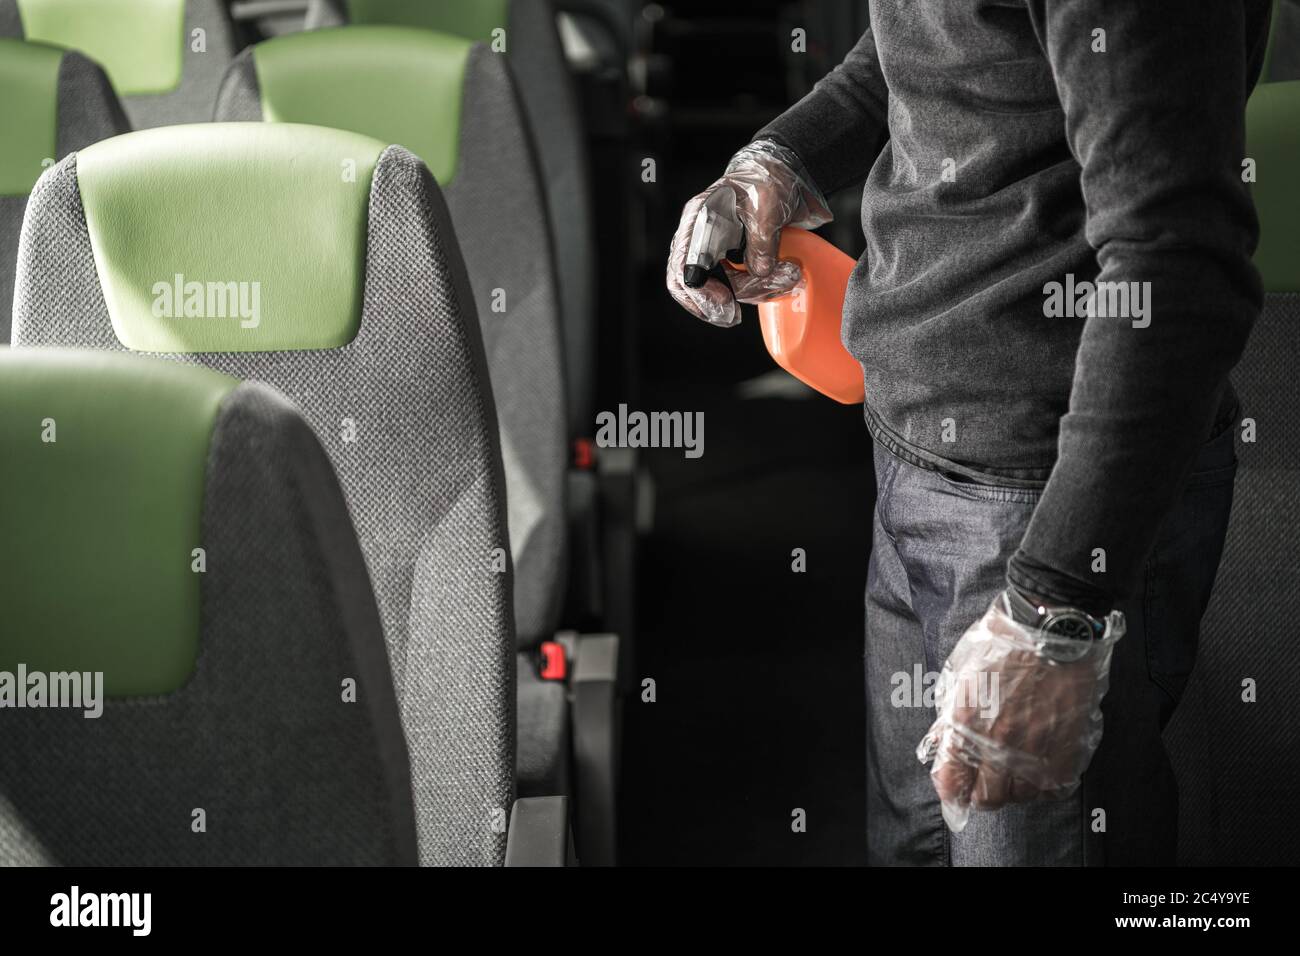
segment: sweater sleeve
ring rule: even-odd
[[[869,29],[840,64],[814,86],[813,90],[756,134],[755,139],[770,139],[792,150],[800,159],[814,184],[825,195],[865,178],[887,139],[887,108],[888,92],[881,72],[874,37]]]
[[[1096,253],[1098,294],[1081,336],[1068,411],[1061,419],[1057,462],[1007,575],[1012,583],[1042,598],[1105,610],[1134,591],[1159,528],[1187,477],[1262,304],[1261,282],[1251,260],[1259,227],[1243,175],[1245,101],[1253,81],[1246,3],[1163,0],[1029,0],[1030,15],[1055,75],[1071,150],[1081,169],[1087,240]]]

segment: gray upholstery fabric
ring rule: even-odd
[[[0,714],[5,744],[0,750],[0,787],[8,806],[0,805],[0,834],[20,828],[40,839],[42,854],[63,865],[413,864],[417,856],[409,770],[377,612],[340,490],[317,440],[287,400],[264,386],[247,382],[229,395],[218,416],[209,450],[202,533],[208,559],[202,585],[200,654],[194,674],[182,689],[162,697],[110,699],[96,721],[69,710],[9,710]],[[357,681],[357,703],[342,701],[342,680]],[[206,813],[206,833],[191,830],[195,807]],[[39,489],[5,488],[6,499],[40,493]],[[21,859],[23,843],[0,846]]]
[[[56,160],[95,142],[129,131],[130,127],[121,106],[103,70],[91,60],[75,52],[67,52],[60,63],[57,92]],[[7,345],[10,337],[10,320],[13,298],[18,242],[27,197],[0,197],[0,345]],[[0,36],[4,32],[0,21]],[[0,6],[0,20],[4,15]]]
[[[347,17],[341,3],[334,0],[310,0],[304,20],[304,30],[313,30],[344,25],[347,21]]]
[[[514,603],[517,634],[524,647],[551,636],[557,625],[565,586],[566,554],[566,443],[560,321],[542,192],[514,86],[504,62],[480,43],[470,54],[462,111],[464,117],[456,175],[444,190],[465,261],[484,337],[504,456],[510,543],[515,568]],[[232,62],[218,97],[217,118],[224,121],[262,120],[261,98],[251,49]],[[505,311],[494,310],[496,289],[505,290]]]
[[[480,43],[471,53],[464,94],[463,129],[456,175],[445,191],[469,275],[484,336],[503,449],[511,549],[514,566],[514,611],[519,645],[529,648],[554,633],[561,607],[566,566],[566,444],[558,310],[542,192],[515,90],[505,63]],[[567,787],[567,705],[562,687],[527,680],[532,668],[526,662],[518,683],[517,785],[531,795],[563,793]],[[219,93],[216,117],[220,120],[258,121],[263,118],[259,83],[251,48],[233,61]],[[506,290],[506,312],[493,312],[494,288]]]
[[[1295,530],[1300,524],[1300,396],[1295,387],[1295,370],[1300,364],[1300,294],[1266,295],[1265,308],[1233,377],[1242,405],[1242,417],[1256,420],[1257,440],[1237,444],[1239,463],[1233,512],[1214,595],[1204,620],[1197,662],[1183,701],[1165,734],[1180,787],[1180,863],[1195,865],[1292,865],[1300,852],[1300,833],[1295,826],[1293,794],[1300,790],[1300,760],[1294,742],[1300,707],[1293,689],[1300,686],[1300,655],[1294,654],[1294,623],[1300,616],[1300,551]],[[1243,702],[1243,684],[1248,677],[1258,683],[1257,703]]]
[[[6,346],[10,339],[10,320],[14,294],[15,276],[17,264],[19,238],[27,200],[26,196],[0,197],[0,347]]]
[[[0,0],[0,37],[15,38],[23,37],[23,28],[16,0]]]
[[[457,175],[444,190],[468,271],[484,337],[500,424],[506,473],[511,543],[514,559],[516,628],[522,647],[551,637],[557,625],[565,587],[567,451],[560,319],[543,197],[512,80],[505,62],[482,44],[474,46],[467,66]],[[493,311],[496,289],[505,290],[505,311]]]
[[[519,741],[517,763],[517,788],[519,797],[549,796],[570,792],[569,711],[565,684],[561,682],[544,680],[539,677],[531,655],[520,655],[518,670]]]
[[[170,93],[128,96],[123,98],[126,113],[133,127],[137,129],[210,120],[217,88],[227,66],[241,45],[235,27],[223,0],[186,0],[183,71],[180,87]],[[0,0],[0,36],[23,37],[22,25],[15,0]],[[191,50],[193,30],[200,28],[206,32],[206,52],[200,53]]]
[[[464,271],[441,194],[423,164],[405,149],[391,146],[379,159],[371,189],[362,323],[354,342],[335,350],[166,356],[272,384],[294,399],[319,436],[340,476],[379,602],[411,760],[422,864],[501,864],[506,836],[491,826],[512,804],[515,747],[514,644],[510,602],[510,575],[492,571],[492,551],[506,545],[501,476],[483,348]],[[21,243],[14,340],[19,345],[76,345],[120,350],[100,290],[80,199],[74,155],[46,174],[33,193]],[[343,419],[355,421],[357,441],[343,442]]]
[[[260,86],[253,56],[253,47],[244,49],[230,64],[219,87],[213,116],[216,121],[263,121]]]
[[[575,436],[593,434],[596,337],[594,292],[596,269],[587,149],[575,87],[564,56],[552,0],[515,0],[511,3],[508,34],[517,40],[509,45],[510,62],[519,81],[525,110],[537,146],[558,267],[560,297],[563,309],[570,431]]]
[[[97,142],[129,131],[131,127],[123,108],[107,76],[99,65],[75,51],[68,51],[62,58],[58,77],[57,159]]]
[[[7,799],[0,792],[0,866],[53,866],[54,862],[45,849],[40,840]]]

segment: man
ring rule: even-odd
[[[687,206],[668,263],[669,290],[689,311],[721,327],[739,322],[739,305],[788,291],[799,281],[798,268],[777,259],[780,228],[826,222],[825,195],[866,178],[861,214],[868,247],[849,283],[843,340],[864,367],[867,425],[876,442],[877,500],[867,593],[868,849],[874,864],[1150,864],[1175,862],[1176,788],[1160,738],[1189,674],[1231,507],[1237,405],[1228,378],[1261,307],[1261,283],[1250,261],[1259,231],[1244,177],[1244,107],[1264,59],[1270,0],[880,0],[871,4],[871,27],[841,65],[737,154],[721,179]],[[690,289],[682,271],[695,218],[705,198],[732,189],[747,236],[746,272]],[[931,676],[943,667],[935,709],[893,692],[919,665]]]

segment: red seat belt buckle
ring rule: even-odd
[[[563,646],[556,642],[548,642],[541,643],[540,648],[541,665],[540,672],[541,678],[545,680],[564,680],[567,676],[567,662]]]
[[[586,471],[593,469],[595,457],[595,444],[591,438],[578,438],[573,440],[573,463],[576,470]]]

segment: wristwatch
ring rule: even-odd
[[[1048,607],[1032,601],[1013,586],[1008,586],[1005,591],[1007,608],[1014,621],[1033,630],[1041,653],[1051,659],[1066,663],[1076,661],[1087,655],[1095,643],[1105,636],[1110,625],[1113,635],[1123,634],[1123,613],[1115,611],[1102,620],[1076,607]]]

